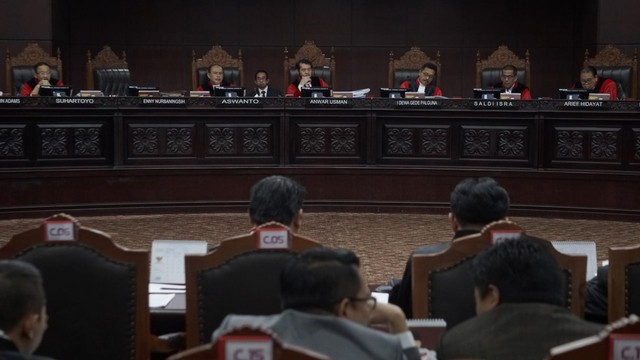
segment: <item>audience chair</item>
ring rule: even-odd
[[[529,51],[525,50],[525,58],[519,58],[505,45],[500,45],[487,59],[481,60],[479,50],[477,51],[476,70],[476,87],[481,88],[489,88],[496,84],[501,82],[501,71],[503,66],[508,65],[514,65],[518,70],[518,81],[531,88],[530,64]]]
[[[516,223],[506,220],[490,223],[478,234],[473,234],[454,240],[449,248],[439,253],[433,254],[417,254],[412,256],[412,272],[413,278],[412,289],[413,317],[418,318],[443,318],[447,323],[447,329],[475,315],[475,306],[471,265],[473,258],[485,248],[500,239],[514,237],[524,231]],[[574,256],[562,254],[555,249],[549,240],[539,239],[546,244],[565,274],[567,281],[566,306],[577,315],[582,317],[584,310],[584,297],[583,292],[586,281],[586,256]]]
[[[299,252],[312,247],[322,246],[319,243],[300,235],[290,233],[283,225],[276,223],[269,223],[261,226],[251,233],[227,239],[221,242],[220,246],[207,255],[189,255],[185,257],[186,295],[187,310],[186,319],[186,343],[188,348],[209,342],[213,332],[221,323],[225,316],[232,313],[239,314],[262,315],[273,314],[281,312],[280,287],[280,273],[287,261]],[[288,240],[279,248],[259,248],[260,236],[264,231],[273,231],[285,233]]]
[[[33,67],[40,62],[46,62],[50,67],[52,77],[62,81],[62,61],[60,56],[61,52],[58,47],[56,56],[51,56],[41,48],[36,42],[27,44],[25,49],[21,51],[18,55],[12,57],[8,48],[6,52],[6,68],[5,81],[6,79],[5,91],[13,95],[18,95],[22,84],[34,77],[34,71]]]
[[[600,334],[581,339],[552,348],[548,360],[573,360],[596,359],[619,359],[612,356],[612,345],[618,340],[631,340],[640,341],[640,319],[637,315],[632,315],[627,318],[623,318],[607,326]],[[637,356],[636,347],[629,350],[632,359]]]
[[[150,260],[148,251],[125,249],[114,243],[109,235],[100,231],[81,226],[77,220],[67,214],[58,214],[48,219],[39,227],[14,235],[6,245],[0,249],[0,259],[14,258],[31,263],[41,271],[47,299],[47,309],[49,316],[49,325],[36,354],[59,359],[82,359],[103,360],[124,359],[141,360],[150,358],[150,331],[148,297],[149,268]],[[63,234],[56,238],[50,234]]]
[[[122,58],[118,57],[109,46],[104,46],[93,59],[91,53],[87,51],[86,77],[87,81],[86,85],[89,90],[101,90],[105,96],[113,95],[120,96],[125,96],[127,93],[127,89],[131,82],[131,77],[126,58],[126,53],[122,51]]]
[[[289,59],[287,47],[284,50],[284,89],[285,93],[288,86],[298,75],[296,67],[296,64],[299,60],[306,59],[312,62],[313,66],[313,76],[317,76],[323,78],[331,87],[336,88],[336,77],[334,53],[334,47],[331,48],[331,57],[325,57],[325,54],[315,45],[314,41],[307,41],[298,49],[293,58]]]
[[[328,360],[329,358],[322,354],[306,349],[281,342],[276,335],[268,331],[243,327],[229,332],[224,336],[230,340],[267,340],[270,342],[273,356],[268,359],[279,360],[316,360],[324,359]],[[221,340],[217,342],[205,344],[197,346],[174,355],[168,358],[168,360],[225,360],[224,344]],[[258,357],[262,359],[267,357]]]
[[[441,81],[441,73],[440,52],[437,50],[435,60],[433,60],[428,56],[418,47],[411,47],[407,52],[398,59],[394,59],[394,53],[390,51],[389,58],[388,81],[388,87],[393,88],[398,88],[403,81],[414,81],[418,76],[419,70],[425,63],[432,62],[437,66],[436,84],[439,88]]]
[[[585,49],[585,56],[584,65],[594,66],[597,70],[598,76],[609,78],[616,82],[618,86],[618,99],[632,98],[636,99],[638,95],[638,77],[637,66],[638,60],[637,49],[635,49],[632,57],[623,54],[621,50],[610,44],[596,54],[593,58],[589,58],[589,51]]]
[[[608,297],[608,316],[609,322],[615,321],[625,316],[628,316],[633,313],[640,314],[640,245],[636,245],[625,247],[609,247]]]
[[[238,57],[235,59],[219,45],[214,45],[205,55],[200,58],[196,59],[196,54],[194,49],[192,52],[192,89],[195,90],[201,84],[207,80],[207,73],[209,66],[216,64],[223,67],[224,80],[232,84],[237,87],[244,87],[244,76],[242,55],[242,51],[238,49]]]

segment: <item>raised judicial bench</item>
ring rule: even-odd
[[[635,101],[497,100],[460,99],[230,98],[178,98],[108,97],[84,98],[0,97],[0,182],[5,190],[0,196],[0,216],[36,212],[54,208],[58,210],[106,212],[126,209],[150,211],[175,207],[217,210],[242,209],[246,206],[246,190],[259,178],[276,172],[296,177],[310,189],[308,209],[355,209],[403,211],[447,208],[449,191],[463,176],[496,176],[513,196],[513,214],[562,214],[585,217],[640,217],[636,201],[640,196],[640,103]]]

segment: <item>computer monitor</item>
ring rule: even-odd
[[[72,95],[72,87],[70,86],[41,86],[39,93],[40,97],[41,96],[67,97]]]
[[[330,97],[332,96],[332,89],[329,87],[305,87],[301,88],[301,97],[321,98]]]
[[[499,88],[493,88],[489,89],[481,88],[473,88],[474,98],[481,99],[500,99],[500,95],[504,90],[505,89]]]
[[[159,87],[147,86],[137,86],[130,85],[127,89],[127,96],[139,96],[139,94],[140,90],[147,91],[159,91]]]
[[[589,93],[590,92],[586,89],[574,89],[560,88],[562,89],[558,89],[558,99],[575,100],[584,100],[588,99]]]
[[[214,91],[213,95],[217,97],[243,97],[245,94],[245,88],[239,87],[214,87]]]
[[[405,88],[380,88],[380,97],[387,98],[404,98],[406,93],[409,90]]]

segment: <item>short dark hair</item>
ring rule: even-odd
[[[582,68],[580,72],[581,74],[583,73],[587,74],[588,73],[592,74],[594,77],[597,76],[597,69],[593,66],[587,65]]]
[[[473,224],[480,225],[485,225],[504,218],[507,214],[510,201],[507,191],[498,184],[497,181],[489,177],[483,177],[479,178],[468,178],[457,184],[450,196],[451,210],[456,217],[458,223],[462,226]]]
[[[316,247],[304,251],[290,260],[284,269],[281,278],[281,289],[282,305],[284,309],[310,310],[319,309],[332,312],[335,305],[345,298],[356,297],[362,286],[362,281],[359,271],[360,260],[351,250],[320,247]]]
[[[296,69],[299,70],[300,70],[300,65],[302,64],[306,64],[310,66],[313,66],[312,62],[310,60],[306,59],[300,59],[296,64]]]
[[[44,306],[46,301],[40,273],[37,268],[30,264],[19,260],[0,260],[0,329],[7,333],[15,328],[23,317],[28,314],[40,314]]]
[[[254,79],[256,79],[259,73],[265,73],[266,77],[266,79],[269,79],[269,75],[267,71],[265,70],[257,70],[254,74]]]
[[[428,68],[435,71],[436,75],[438,70],[437,67],[437,65],[430,62],[423,64],[421,68],[420,69],[421,73],[425,68]]]
[[[296,215],[302,207],[306,192],[305,188],[295,181],[287,177],[274,175],[263,179],[252,186],[250,197],[249,214],[252,221],[255,225],[260,225],[271,221],[275,221],[287,226],[291,225]]]
[[[51,69],[51,66],[46,62],[38,62],[38,63],[34,65],[33,69],[35,70],[33,71],[37,73],[38,69],[38,67],[45,65],[46,66],[50,69]]]
[[[207,72],[210,73],[211,73],[212,68],[215,67],[220,67],[224,72],[224,68],[221,65],[217,64],[212,64],[207,68]]]
[[[500,297],[499,303],[512,303],[535,302],[564,306],[564,293],[565,285],[563,273],[547,246],[542,243],[544,240],[539,239],[522,234],[518,238],[503,240],[487,248],[474,258],[472,265],[474,281],[474,285],[482,297],[487,295],[489,284],[498,287]]]
[[[512,70],[517,77],[518,70],[514,65],[508,64],[506,65],[504,65],[501,70],[503,71],[506,70]]]

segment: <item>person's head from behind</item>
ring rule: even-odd
[[[45,80],[49,81],[51,77],[51,73],[50,66],[45,62],[40,62],[35,65],[33,69],[34,71],[34,77],[39,81]]]
[[[462,229],[472,229],[479,230],[489,223],[506,218],[510,202],[507,191],[498,184],[493,178],[487,177],[480,178],[468,178],[463,180],[455,187],[450,196],[451,210],[449,217],[452,227],[455,231]]]
[[[594,90],[597,78],[597,71],[595,67],[591,66],[586,66],[581,69],[580,74],[580,82],[583,89]]]
[[[212,83],[214,85],[218,85],[222,83],[223,79],[223,68],[219,65],[215,64],[208,67],[207,76]]]
[[[46,301],[40,273],[33,265],[18,260],[1,260],[0,265],[0,328],[4,333],[16,346],[20,353],[27,355],[32,354],[40,344],[43,335],[47,327],[48,317],[46,311]]]
[[[437,67],[435,64],[431,63],[425,63],[421,68],[419,74],[419,82],[424,85],[427,86],[432,82],[437,75]]]
[[[296,68],[298,72],[299,77],[308,77],[312,76],[312,63],[310,60],[306,59],[300,59],[296,64]]]
[[[502,68],[501,73],[501,77],[502,85],[503,87],[508,89],[512,87],[516,81],[517,79],[517,69],[515,66],[511,65],[506,65]]]
[[[377,307],[359,267],[360,263],[359,259],[352,251],[345,249],[335,249],[323,247],[316,247],[304,251],[291,259],[283,271],[281,278],[281,292],[283,308],[316,313],[326,313],[346,318],[364,325],[369,325],[372,311]]]
[[[301,226],[302,218],[302,207],[306,192],[305,188],[295,181],[287,177],[274,175],[263,179],[253,185],[251,189],[249,211],[251,221],[254,226],[258,226],[273,221],[278,222],[291,228],[292,232],[298,232]]]
[[[541,303],[564,306],[563,297],[565,285],[562,271],[551,253],[541,240],[522,234],[518,238],[503,240],[483,250],[473,261],[472,265],[476,304],[476,310],[478,314],[492,309],[504,303]]]
[[[264,89],[268,86],[269,82],[269,76],[266,70],[259,70],[255,72],[254,81],[255,84],[258,89]]]

